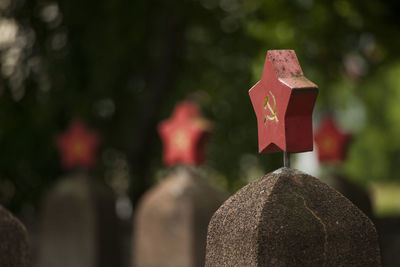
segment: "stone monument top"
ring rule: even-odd
[[[380,253],[376,231],[372,222],[362,212],[340,193],[312,176],[290,168],[289,153],[313,150],[312,113],[317,94],[317,86],[304,77],[296,56],[293,50],[268,50],[262,78],[249,92],[257,118],[259,149],[259,153],[284,151],[284,167],[268,174],[245,186],[228,199],[213,215],[208,228],[206,255],[206,266],[377,266],[381,266]]]

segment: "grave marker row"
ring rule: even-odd
[[[165,179],[145,194],[138,206],[135,218],[132,246],[132,265],[141,267],[158,266],[291,266],[380,266],[381,262],[376,230],[369,218],[341,194],[312,176],[290,168],[290,154],[313,150],[312,114],[318,91],[317,86],[305,77],[294,52],[290,50],[268,50],[261,80],[248,92],[257,117],[259,153],[284,152],[284,167],[268,174],[242,188],[221,205],[225,198],[225,194],[211,186],[190,165],[198,165],[204,161],[204,146],[211,130],[211,123],[204,119],[196,104],[186,101],[177,105],[171,118],[161,123],[159,129],[164,146],[164,163],[168,166],[174,166]],[[118,235],[113,232],[117,227],[113,197],[101,190],[88,179],[86,174],[79,174],[62,181],[49,195],[44,206],[39,243],[38,266],[118,266]],[[58,146],[64,151],[63,164],[66,168],[89,167],[94,165],[93,152],[98,144],[98,138],[91,136],[79,122],[58,140]],[[326,143],[323,148],[341,157],[343,151],[335,151],[339,146]]]

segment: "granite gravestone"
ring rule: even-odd
[[[44,201],[40,220],[38,250],[36,263],[38,267],[85,267],[120,266],[121,260],[119,246],[118,222],[115,210],[115,201],[113,193],[103,186],[90,179],[84,170],[88,170],[96,164],[97,149],[100,142],[100,138],[97,133],[91,130],[80,120],[75,120],[70,125],[68,129],[56,137],[56,145],[60,153],[62,166],[67,170],[74,170],[76,173],[63,178],[49,193]]]
[[[200,110],[193,102],[183,101],[175,107],[172,117],[160,123],[159,130],[164,146],[164,152],[163,157],[165,165],[170,166],[177,164],[185,164],[176,168],[160,183],[145,194],[138,206],[134,225],[133,250],[133,265],[139,267],[161,266],[168,267],[181,267],[204,266],[207,229],[208,223],[213,213],[222,203],[226,198],[225,194],[211,186],[192,169],[187,165],[198,165],[204,161],[204,144],[210,128],[210,123],[202,117]]]
[[[374,220],[372,205],[371,199],[367,191],[362,187],[345,176],[337,174],[329,174],[320,180],[332,187],[339,192],[348,199],[362,211],[366,215],[372,220]]]
[[[52,189],[45,199],[41,214],[39,228],[36,266],[41,267],[83,267],[120,266],[118,226],[113,195],[105,188],[95,183],[85,175],[79,174],[65,178]]]
[[[134,266],[143,267],[153,266],[178,267],[204,266],[205,249],[206,245],[207,227],[211,217],[225,199],[225,195],[208,184],[205,180],[186,168],[183,167],[172,173],[157,186],[146,193],[137,209],[135,221],[134,240]]]
[[[400,217],[393,216],[391,217],[376,218],[376,225],[379,235],[381,250],[382,258],[382,262],[383,266],[388,267],[396,267],[400,266],[400,255],[399,251],[400,245]]]
[[[227,200],[216,212],[211,219],[208,230],[205,266],[381,266],[380,254],[377,235],[374,225],[357,207],[335,190],[311,176],[290,168],[290,153],[309,151],[313,149],[312,123],[312,113],[317,93],[317,86],[305,78],[294,51],[288,50],[274,50],[268,51],[261,80],[249,92],[258,121],[259,153],[284,151],[284,168],[268,174],[241,189]]]
[[[28,235],[25,226],[7,210],[3,207],[0,206],[0,266],[5,267],[26,267],[30,266],[30,255],[29,250]]]
[[[357,207],[335,190],[311,176],[289,168],[282,168],[251,183],[240,190],[223,204],[213,216],[209,226],[207,244],[206,266],[376,266],[380,266],[380,255],[377,234],[373,224]]]
[[[317,150],[318,159],[324,170],[324,174],[320,179],[337,190],[347,198],[360,209],[370,218],[373,216],[371,200],[366,190],[357,184],[340,172],[342,163],[346,160],[348,149],[352,139],[350,135],[340,129],[332,117],[326,115],[321,121],[320,126],[316,132],[314,137]]]

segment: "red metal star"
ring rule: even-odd
[[[317,146],[318,158],[320,162],[341,162],[345,160],[346,154],[350,139],[350,135],[346,134],[339,130],[332,118],[326,117],[322,122],[320,127],[315,135],[315,141]]]
[[[71,169],[77,167],[89,168],[94,166],[96,161],[96,154],[98,146],[100,142],[99,136],[95,132],[91,131],[85,126],[83,122],[77,120],[71,123],[67,131],[60,135],[56,139],[56,145],[61,155],[61,160],[62,166],[66,169]]]
[[[304,76],[295,53],[293,50],[269,50],[267,54],[262,76],[260,81],[255,84],[249,91],[252,104],[257,117],[259,149],[259,153],[268,153],[281,151],[292,152],[290,153],[309,151],[313,150],[312,119],[312,114],[315,102],[318,92],[317,86],[306,78]]]
[[[176,106],[171,117],[168,119],[163,121],[159,124],[158,129],[160,135],[164,146],[163,160],[165,165],[170,166],[180,163],[192,165],[198,165],[204,162],[204,149],[206,140],[210,132],[211,128],[211,123],[204,118],[196,104],[188,101],[183,101]]]

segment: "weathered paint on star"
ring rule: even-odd
[[[326,117],[322,122],[320,127],[315,135],[315,141],[317,148],[319,162],[340,162],[344,161],[346,156],[347,150],[350,140],[350,135],[342,132],[338,128],[334,121],[331,117]]]
[[[56,145],[58,149],[61,156],[61,161],[62,165],[65,169],[82,168],[89,168],[94,166],[96,162],[96,155],[100,140],[99,136],[94,132],[89,130],[82,121],[77,120],[72,122],[66,132],[63,133],[56,137]]]
[[[259,153],[269,153],[273,152],[284,151],[293,153],[309,151],[313,150],[312,115],[313,110],[318,91],[318,87],[304,76],[295,53],[293,50],[269,50],[267,54],[261,80],[254,85],[249,91],[252,104],[257,117],[259,149]]]
[[[204,118],[196,104],[189,101],[183,101],[176,106],[171,117],[168,119],[161,122],[158,127],[158,130],[162,140],[164,148],[163,159],[165,165],[170,166],[180,163],[191,165],[198,165],[204,162],[204,151],[205,143],[211,129],[211,123]]]

